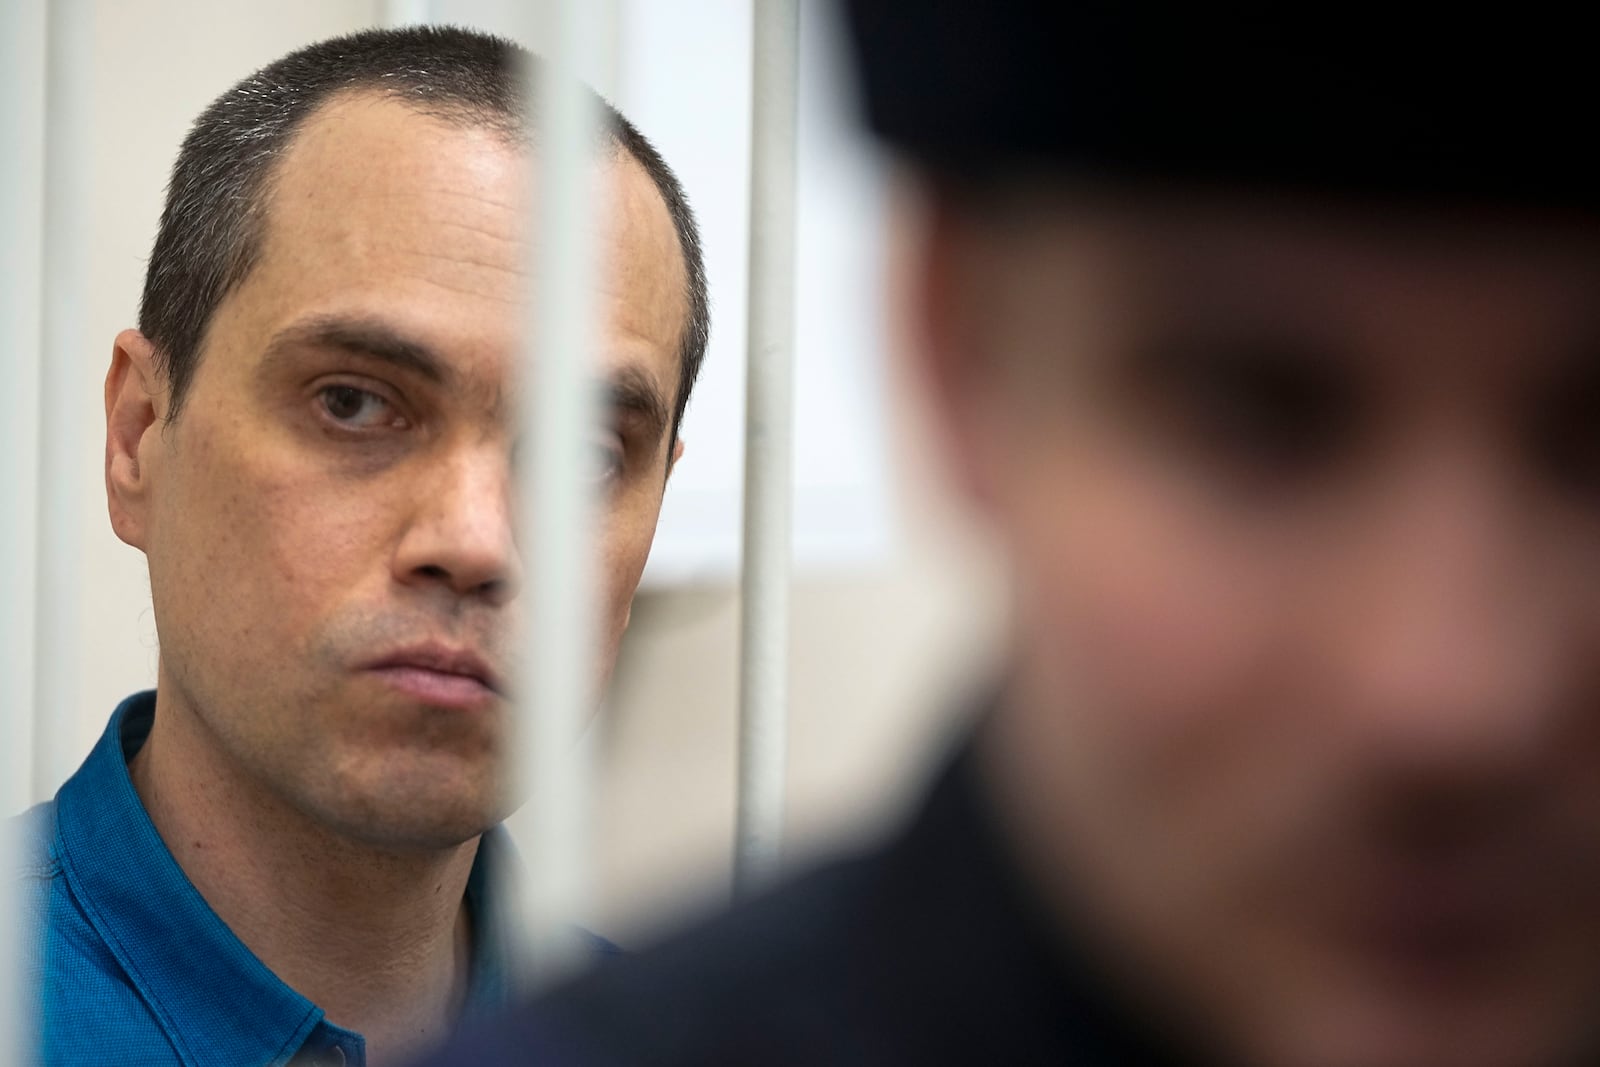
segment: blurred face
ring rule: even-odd
[[[488,131],[452,126],[368,95],[332,102],[300,133],[277,174],[260,262],[218,308],[178,419],[162,426],[167,397],[154,397],[156,421],[138,440],[138,490],[114,490],[112,512],[120,535],[147,552],[161,649],[159,716],[189,716],[221,766],[331,829],[377,845],[444,847],[471,838],[500,816],[504,797],[495,757],[506,730],[511,621],[524,569],[512,532],[518,350],[525,281],[527,172],[520,151]],[[601,679],[608,675],[654,531],[665,481],[685,303],[683,265],[667,210],[646,175],[630,161],[614,160],[595,166],[608,211],[597,305],[604,319],[595,368],[612,402],[592,434],[592,478],[600,504],[596,542]]]
[[[1600,989],[1600,237],[1571,228],[1290,210],[1249,203],[1148,198],[1122,202],[1047,197],[984,220],[937,210],[917,267],[923,357],[957,469],[1004,542],[1016,581],[1015,688],[987,738],[990,769],[1029,866],[1136,996],[1158,1001],[1184,1034],[1263,1066],[1592,1063]]]

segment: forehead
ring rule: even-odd
[[[438,119],[373,93],[350,93],[331,101],[308,119],[273,176],[259,260],[242,287],[257,316],[280,327],[296,316],[341,314],[385,318],[443,349],[467,356],[515,351],[529,284],[530,240],[535,240],[528,219],[535,187],[524,151],[495,130]],[[636,162],[621,155],[595,159],[592,173],[603,188],[602,218],[593,235],[600,247],[599,308],[604,320],[607,358],[650,359],[667,393],[675,383],[676,351],[686,312],[684,265],[670,217],[653,183]]]

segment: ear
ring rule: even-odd
[[[890,281],[894,342],[913,386],[926,398],[932,439],[957,487],[983,510],[993,503],[995,484],[995,413],[997,361],[992,358],[983,261],[992,254],[975,225],[949,196],[934,188],[915,183],[901,188],[892,222]]]
[[[685,444],[682,438],[675,439],[667,469],[667,476],[669,480],[672,473],[683,454],[685,449]]]
[[[105,382],[106,435],[105,472],[110,518],[117,536],[131,546],[145,550],[148,526],[153,452],[161,447],[159,427],[161,415],[157,405],[164,409],[164,389],[154,363],[154,346],[142,333],[131,329],[122,331],[115,339],[111,364]]]

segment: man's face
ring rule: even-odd
[[[1122,202],[1051,200],[976,224],[956,212],[935,225],[923,266],[921,319],[946,433],[964,479],[1002,539],[1015,573],[1017,684],[989,739],[1001,794],[1011,793],[1031,862],[1137,994],[1177,1007],[1182,1029],[1259,1065],[1520,1064],[1575,1062],[1600,1027],[1600,239],[1485,219],[1424,222],[1357,211],[1298,214],[1247,203],[1178,204],[1153,197]]]
[[[502,814],[504,780],[495,756],[505,735],[512,614],[524,566],[512,533],[518,346],[525,283],[527,167],[520,152],[492,132],[447,124],[368,94],[338,99],[313,117],[293,143],[275,179],[259,262],[218,308],[178,419],[144,433],[137,456],[148,489],[142,505],[120,515],[118,532],[147,552],[161,649],[160,714],[190,714],[229,767],[331,829],[380,845],[440,847],[469,839]],[[666,474],[684,309],[684,269],[670,217],[648,177],[630,159],[596,164],[608,211],[597,305],[604,319],[595,367],[612,402],[593,434],[601,679],[608,675],[656,524]]]

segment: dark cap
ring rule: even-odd
[[[1007,0],[843,0],[869,124],[890,145],[924,168],[968,176],[1030,170],[1407,195],[1460,197],[1589,209],[1600,207],[1600,154],[1591,147],[1597,93],[1585,32],[1511,5],[1436,5],[1430,15],[1402,15],[1403,3],[1365,10],[1350,4],[1281,4],[1247,13],[1223,5]]]

